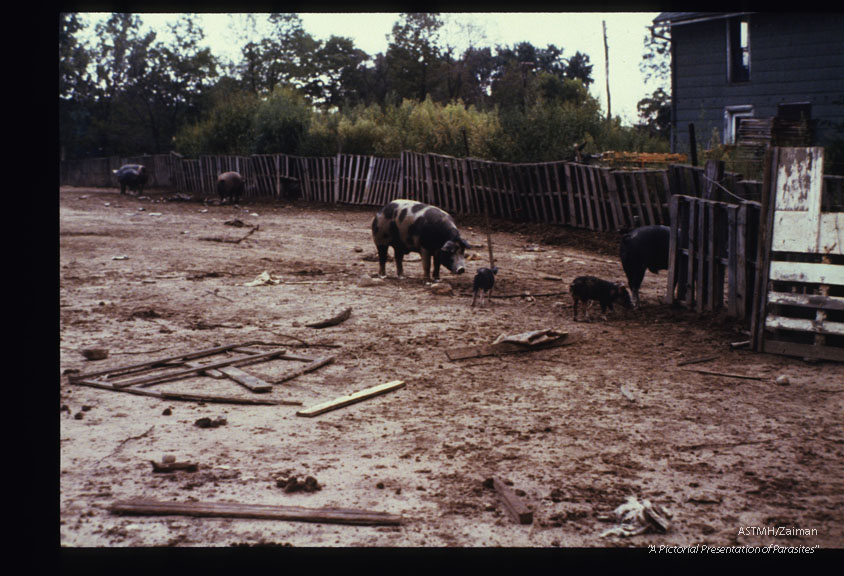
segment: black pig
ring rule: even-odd
[[[620,258],[632,292],[634,307],[639,308],[639,291],[646,269],[656,274],[660,270],[668,270],[670,231],[670,227],[662,225],[652,225],[637,228],[622,236],[620,247]]]
[[[606,281],[593,276],[579,276],[571,284],[569,290],[573,300],[573,319],[577,321],[578,302],[599,301],[602,315],[606,320],[606,308],[613,310],[613,303],[617,303],[628,309],[632,307],[630,295],[623,284]],[[584,311],[587,322],[589,319],[588,308]]]
[[[436,207],[412,200],[400,199],[391,202],[378,211],[372,222],[372,236],[379,255],[379,276],[386,277],[385,269],[389,246],[393,247],[398,278],[403,278],[403,255],[414,251],[421,255],[425,280],[431,280],[431,257],[434,264],[433,275],[434,281],[439,280],[439,270],[441,264],[457,275],[465,272],[465,264],[464,251],[471,246],[462,239],[452,217],[444,211]]]
[[[473,300],[471,305],[474,307],[479,293],[481,294],[481,304],[484,305],[486,296],[491,298],[491,291],[495,282],[495,276],[499,270],[496,266],[491,268],[480,268],[477,272],[473,280]]]
[[[221,203],[225,202],[226,198],[236,201],[239,199],[244,190],[244,182],[242,176],[237,172],[232,171],[219,174],[217,181],[217,191],[221,199]]]
[[[118,169],[113,171],[116,175],[120,188],[120,193],[125,194],[127,188],[132,191],[136,191],[138,195],[142,194],[144,186],[147,183],[148,177],[145,166],[137,164],[127,164],[122,166]]]

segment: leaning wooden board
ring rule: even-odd
[[[324,402],[296,412],[297,416],[311,417],[373,397],[382,394],[392,391],[405,386],[404,381],[396,380],[360,391],[352,394],[340,397],[330,401]]]

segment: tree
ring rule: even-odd
[[[367,54],[356,47],[351,39],[332,35],[316,52],[317,76],[310,81],[308,92],[314,101],[321,103],[326,107],[342,107],[353,106],[361,101],[359,93],[364,86],[363,71],[363,63],[370,59]]]
[[[59,138],[61,158],[86,152],[86,137],[91,121],[90,104],[94,88],[89,69],[91,58],[89,51],[78,41],[77,35],[86,29],[77,14],[61,13],[59,25]]]
[[[593,67],[590,63],[589,56],[578,51],[569,59],[564,74],[567,79],[578,79],[582,81],[584,85],[588,88],[590,84],[594,81],[591,76]]]
[[[659,87],[650,97],[640,100],[637,104],[637,109],[641,120],[640,127],[648,131],[649,134],[656,137],[667,138],[670,132],[671,118],[671,96]]]
[[[423,101],[432,89],[433,72],[440,58],[440,50],[438,46],[438,35],[443,22],[438,13],[402,13],[399,20],[392,28],[392,38],[385,55],[385,61],[390,89],[394,91],[402,98],[413,98]]]

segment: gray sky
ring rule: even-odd
[[[644,51],[644,38],[648,33],[647,28],[658,13],[610,12],[588,13],[443,13],[446,25],[441,36],[444,43],[454,46],[458,55],[468,46],[470,38],[475,45],[494,47],[499,44],[509,46],[525,40],[541,49],[551,43],[564,50],[563,57],[571,57],[577,50],[588,55],[593,66],[591,94],[599,99],[605,113],[607,101],[604,48],[602,22],[606,21],[609,55],[610,94],[613,116],[620,116],[625,124],[633,124],[637,118],[636,103],[656,90],[655,85],[646,85],[639,67]],[[323,41],[332,35],[351,37],[357,47],[372,55],[386,51],[392,27],[398,19],[399,13],[299,13],[305,30]],[[239,20],[241,15],[217,14],[202,14],[207,42],[217,56],[233,59],[240,53],[241,41],[239,27],[233,27],[231,22]],[[174,21],[179,14],[158,14],[140,13],[143,23],[157,31],[160,39],[167,38],[167,21]],[[263,15],[257,14],[257,20],[264,20]]]

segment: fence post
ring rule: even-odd
[[[673,304],[675,299],[674,294],[675,279],[678,271],[678,262],[679,258],[678,251],[678,204],[679,198],[675,195],[671,200],[669,206],[669,210],[671,226],[669,245],[669,263],[666,294],[666,298],[668,305]]]

